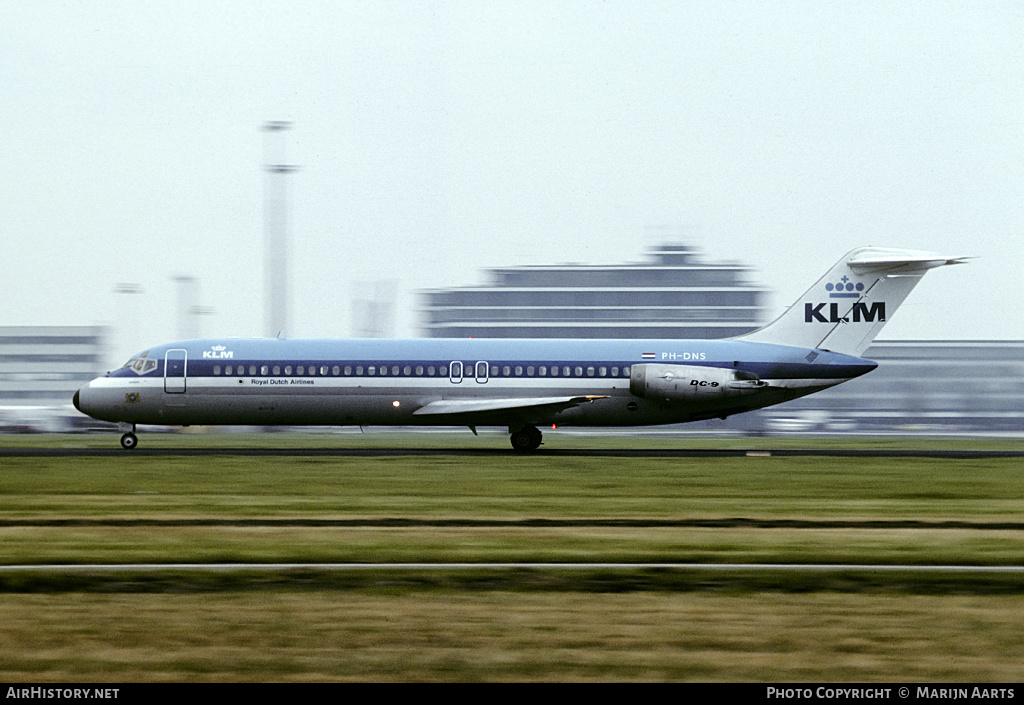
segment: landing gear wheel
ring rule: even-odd
[[[122,448],[126,450],[130,450],[135,449],[138,443],[138,437],[133,433],[126,433],[121,437],[120,441]]]
[[[510,432],[510,441],[514,450],[521,452],[531,451],[535,450],[541,445],[542,439],[542,434],[535,426],[528,426],[521,429]]]

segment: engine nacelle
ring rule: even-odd
[[[751,394],[769,385],[755,375],[739,370],[676,364],[635,364],[631,366],[630,393],[642,398],[677,400],[729,397]]]

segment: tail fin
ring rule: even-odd
[[[928,270],[945,265],[963,263],[967,258],[942,256],[925,252],[895,249],[864,247],[850,252],[776,320],[767,326],[737,339],[741,340],[822,349],[858,356],[863,353],[898,307]]]

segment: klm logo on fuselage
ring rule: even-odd
[[[856,323],[865,322],[886,322],[885,302],[873,302],[869,305],[863,302],[857,302],[847,316],[840,315],[840,307],[838,303],[821,304],[805,303],[805,323],[819,322],[828,323],[847,323],[852,322]]]
[[[213,346],[211,350],[203,351],[202,356],[205,359],[233,359],[233,351],[229,351],[223,346],[217,345],[219,346]]]

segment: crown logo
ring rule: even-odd
[[[854,283],[845,274],[837,283],[826,283],[825,288],[829,293],[830,298],[858,298],[865,287],[863,283]]]
[[[226,347],[222,345],[216,345],[212,347],[213,352],[214,351],[222,351],[226,350]]]

